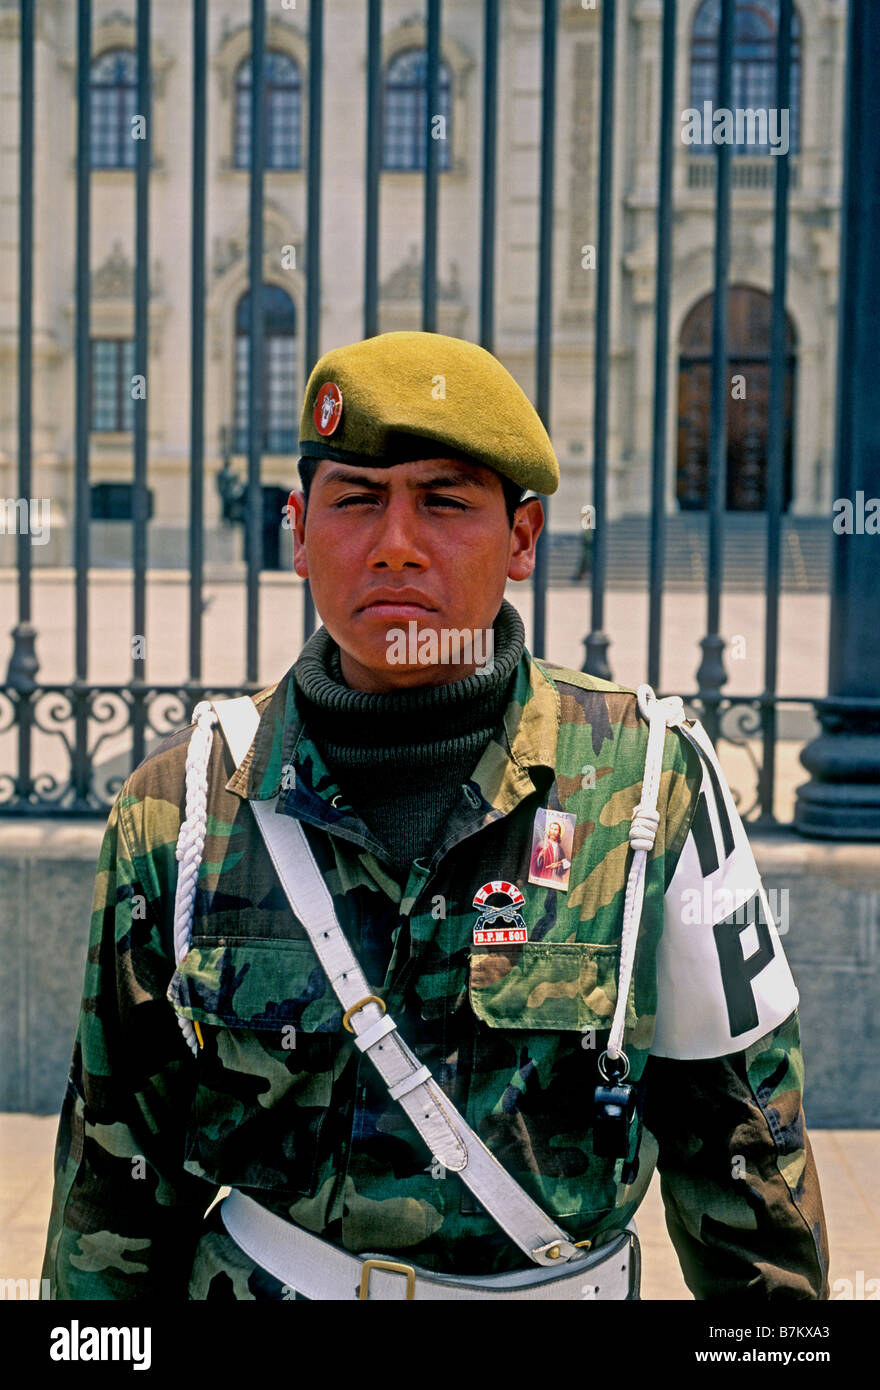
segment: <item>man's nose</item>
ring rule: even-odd
[[[389,499],[374,523],[376,528],[372,545],[366,561],[371,567],[398,570],[408,566],[425,569],[430,561],[420,536],[421,524],[414,500],[407,496]]]

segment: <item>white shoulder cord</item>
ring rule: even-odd
[[[603,1079],[608,1079],[604,1063],[607,1056],[614,1061],[621,1057],[625,1066],[619,1080],[624,1080],[629,1071],[629,1061],[622,1049],[626,1008],[630,989],[644,894],[644,884],[647,854],[653,847],[659,822],[659,814],[656,808],[660,782],[666,729],[682,722],[685,716],[681,697],[672,696],[659,701],[650,686],[644,683],[637,690],[638,709],[650,725],[640,801],[633,811],[629,838],[634,854],[627,881],[624,905],[617,998],[607,1050],[599,1059],[598,1066]]]
[[[176,889],[174,913],[174,938],[175,960],[178,967],[188,952],[191,934],[194,902],[200,865],[205,844],[208,767],[213,739],[213,726],[218,720],[210,702],[202,701],[194,708],[192,721],[197,725],[189,741],[186,763],[186,786],[185,819],[181,825],[176,850],[176,857],[180,864]],[[177,1014],[178,1021],[186,1041],[195,1056],[198,1052],[198,1045],[192,1021]]]

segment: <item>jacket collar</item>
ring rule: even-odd
[[[486,798],[505,811],[522,798],[528,768],[540,766],[555,770],[560,713],[559,697],[555,684],[526,650],[518,666],[511,697],[503,716],[507,751],[493,740],[474,774]],[[339,793],[308,735],[296,699],[296,684],[291,667],[270,693],[249,751],[226,783],[226,789],[247,800],[267,800],[279,795],[287,781],[287,771],[294,769],[301,740],[307,740],[314,788],[320,783],[325,793]]]

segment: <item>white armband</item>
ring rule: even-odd
[[[744,828],[711,742],[698,721],[691,728],[678,727],[700,755],[703,775],[690,830],[664,900],[664,927],[657,955],[657,1018],[652,1053],[679,1059],[708,1059],[742,1051],[786,1019],[798,1004],[798,994]]]

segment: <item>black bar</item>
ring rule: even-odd
[[[33,156],[34,132],[34,0],[20,0],[20,137],[19,160],[19,293],[18,352],[18,494],[26,506],[30,505],[32,467],[32,335],[33,267]],[[7,673],[7,682],[21,694],[17,709],[18,729],[18,771],[16,781],[16,796],[26,805],[32,796],[31,763],[31,733],[33,709],[29,698],[33,693],[38,664],[35,652],[36,631],[31,622],[31,562],[29,525],[22,529],[17,512],[18,621],[12,632],[13,648]]]
[[[202,597],[204,550],[204,447],[205,255],[206,203],[206,138],[207,116],[206,83],[207,53],[207,0],[194,0],[193,23],[192,184],[191,293],[190,480],[189,548],[190,564],[189,649],[189,682],[200,682],[202,673]]]
[[[591,600],[591,630],[585,642],[586,652],[583,670],[604,679],[611,679],[607,655],[609,640],[604,630],[604,608],[607,559],[607,461],[610,313],[612,236],[613,143],[616,15],[616,0],[603,0],[601,26],[600,155],[598,193],[597,278],[595,342],[593,443],[595,532],[592,549]]]
[[[91,95],[91,0],[78,0],[78,17],[76,224],[75,313],[75,538],[74,542],[76,643],[75,660],[76,680],[87,680],[88,654],[88,584],[90,499],[89,490],[90,281]]]
[[[552,298],[553,210],[555,146],[555,97],[558,18],[556,0],[543,0],[541,132],[536,367],[536,408],[549,434],[550,416],[552,327],[553,304]],[[543,498],[546,521],[537,545],[533,583],[533,653],[539,657],[544,657],[547,643],[546,619],[549,537],[549,501]]]
[[[729,286],[732,147],[728,142],[716,146],[717,174],[715,232],[712,355],[713,359],[710,426],[707,606],[707,634],[701,642],[703,656],[696,676],[700,691],[710,697],[705,707],[705,723],[710,737],[718,737],[718,695],[727,678],[723,662],[724,641],[720,635],[720,598],[723,579],[723,534],[726,505]],[[719,93],[718,106],[726,111],[732,109],[735,0],[722,0],[718,47]]]
[[[320,354],[321,230],[321,147],[323,88],[323,0],[309,0],[309,119],[307,192],[305,365],[307,378]],[[303,591],[303,640],[307,640],[315,628],[315,611],[310,585],[306,579]]]
[[[789,154],[788,150],[775,157],[774,248],[766,506],[767,512],[764,695],[774,697],[776,693],[778,666],[778,636],[781,565],[780,547],[782,518],[785,433],[785,391],[788,362],[786,304],[787,293]],[[775,786],[775,752],[777,728],[775,703],[769,702],[762,707],[762,761],[758,787],[762,821],[772,821]],[[793,0],[781,0],[777,41],[777,81],[776,104],[779,111],[788,109],[790,104]]]
[[[656,688],[660,681],[663,582],[665,565],[667,429],[670,354],[669,331],[672,267],[673,217],[672,183],[674,150],[678,141],[678,128],[675,118],[675,75],[677,0],[664,0],[662,40],[657,227],[657,257],[655,287],[655,341],[650,540],[648,682]]]
[[[497,113],[498,43],[499,22],[498,0],[485,0],[484,13],[484,62],[482,156],[482,223],[481,230],[479,342],[487,350],[492,352],[494,345],[494,310],[496,211]]]
[[[262,564],[262,498],[260,481],[264,423],[263,412],[264,305],[263,300],[263,184],[265,145],[265,0],[252,0],[251,105],[249,213],[249,267],[250,321],[248,383],[248,469],[246,523],[247,593],[246,610],[246,680],[256,682],[259,662],[259,583]]]
[[[424,191],[424,252],[422,314],[422,330],[429,332],[437,332],[437,243],[439,143],[432,136],[432,117],[438,113],[441,17],[441,0],[427,0],[427,28],[425,118],[426,157]]]
[[[133,572],[133,640],[146,639],[147,516],[148,511],[147,474],[149,381],[148,376],[149,314],[149,189],[152,137],[150,38],[151,30],[151,0],[137,0],[136,13],[137,37],[137,113],[144,121],[143,138],[137,140],[135,178],[135,319],[134,368],[139,388],[134,400]],[[139,643],[133,662],[132,756],[135,767],[144,759],[145,710],[138,686],[145,681],[145,658]]]
[[[91,0],[78,0],[77,47],[77,141],[76,196],[75,333],[74,550],[75,588],[75,685],[87,682],[89,635],[88,582],[90,542],[89,432],[90,426],[90,203],[91,179],[91,42],[92,11]],[[74,734],[73,778],[75,797],[73,809],[86,806],[90,781],[87,710],[84,701],[77,701]]]
[[[379,220],[380,176],[382,141],[382,57],[381,46],[382,0],[368,0],[367,35],[367,92],[365,193],[364,337],[372,337],[378,333]]]
[[[34,131],[34,0],[21,0],[20,35],[20,73],[21,133],[19,157],[19,254],[18,397],[18,478],[19,498],[30,500],[32,489],[32,366],[33,270],[33,201]],[[18,593],[18,625],[29,625],[31,620],[31,542],[28,528],[19,526],[17,535]]]

